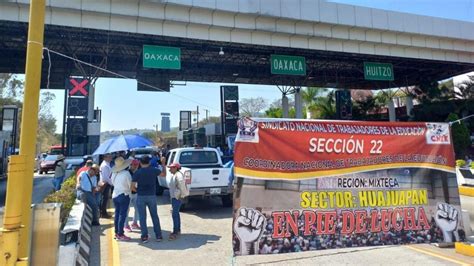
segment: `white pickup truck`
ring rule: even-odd
[[[166,161],[167,166],[173,163],[179,163],[182,167],[180,171],[182,172],[190,192],[189,196],[183,201],[183,208],[186,203],[193,198],[200,197],[206,197],[217,196],[221,197],[222,201],[224,207],[231,207],[232,203],[233,191],[231,186],[229,186],[229,176],[232,168],[224,168],[219,151],[213,148],[178,148],[172,150],[167,154]],[[158,177],[159,186],[157,189],[159,194],[163,194],[163,189],[169,188],[171,176],[169,169],[167,169],[166,177]]]

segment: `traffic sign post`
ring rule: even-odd
[[[180,48],[160,46],[144,45],[143,48],[143,68],[171,69],[180,70],[181,68],[181,52]]]
[[[366,80],[378,80],[393,81],[394,79],[394,73],[392,64],[388,63],[387,63],[386,63],[364,62],[364,76]]]

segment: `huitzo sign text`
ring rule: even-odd
[[[297,56],[275,55],[271,55],[271,74],[294,75],[306,75],[306,63],[304,57]]]
[[[382,80],[393,81],[394,79],[394,75],[393,68],[392,64],[388,63],[380,63],[368,62],[364,62],[364,76],[366,80]]]
[[[178,70],[181,69],[181,52],[180,48],[160,46],[144,45],[143,48],[143,67],[146,68],[170,69],[174,69]]]

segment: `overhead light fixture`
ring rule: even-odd
[[[225,54],[222,47],[220,47],[219,55],[221,55],[221,56]]]
[[[235,77],[240,75],[237,73],[233,73],[233,77],[234,75]]]

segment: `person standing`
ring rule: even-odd
[[[132,180],[132,190],[136,187],[137,195],[137,204],[139,215],[141,234],[141,239],[142,243],[148,242],[149,237],[148,235],[146,210],[147,206],[152,219],[155,236],[157,241],[162,241],[162,235],[160,223],[157,211],[156,186],[156,180],[161,172],[159,169],[150,166],[150,157],[144,155],[141,159],[140,164],[141,168],[134,173]]]
[[[110,196],[110,192],[113,185],[111,179],[111,173],[112,175],[111,167],[112,155],[110,154],[105,154],[102,162],[100,166],[100,180],[103,187],[102,190],[101,200],[100,205],[100,213],[102,218],[111,218],[109,214],[107,213],[108,201]]]
[[[93,165],[93,161],[92,160],[88,160],[85,165],[81,168],[77,170],[76,179],[76,185],[77,195],[76,195],[79,200],[81,197],[81,193],[82,193],[80,189],[79,190],[80,186],[81,174],[84,172],[88,171],[92,166]]]
[[[179,163],[172,163],[169,167],[170,173],[171,171],[172,176],[170,180],[169,190],[171,201],[172,208],[173,230],[169,236],[169,240],[175,240],[181,232],[181,224],[180,215],[179,211],[182,203],[181,198],[183,198],[183,191],[187,190],[183,174],[179,171],[181,167]]]
[[[92,210],[93,219],[92,220],[92,226],[100,226],[98,213],[99,211],[98,204],[96,200],[95,195],[97,193],[97,176],[99,172],[99,168],[98,165],[92,165],[87,171],[83,171],[80,176],[80,184],[78,189],[81,191],[81,199],[83,203],[89,205]]]
[[[112,175],[111,179],[114,189],[112,195],[113,202],[115,207],[115,215],[114,219],[115,231],[115,235],[117,240],[128,240],[132,239],[124,234],[124,227],[125,221],[127,217],[127,211],[129,207],[131,190],[131,183],[132,179],[130,174],[128,170],[125,170],[130,166],[132,159],[125,159],[119,156],[115,161],[114,166],[112,169]]]
[[[139,216],[137,204],[137,195],[136,188],[132,190],[130,196],[130,202],[129,207],[127,211],[127,214],[124,226],[124,229],[130,232],[134,229],[140,229],[140,227],[138,223],[139,219]],[[132,177],[137,170],[138,170],[140,163],[137,159],[133,159],[130,165],[129,171]],[[131,205],[132,206],[134,207],[134,213],[132,223],[133,224],[129,225],[129,216],[128,216]]]
[[[156,151],[154,151],[151,153],[150,166],[153,167],[157,168],[161,170],[160,159],[159,153]]]
[[[65,158],[61,153],[57,158],[55,162],[55,169],[54,178],[53,182],[55,190],[60,190],[62,184],[64,180],[66,167],[65,161],[64,163]]]

